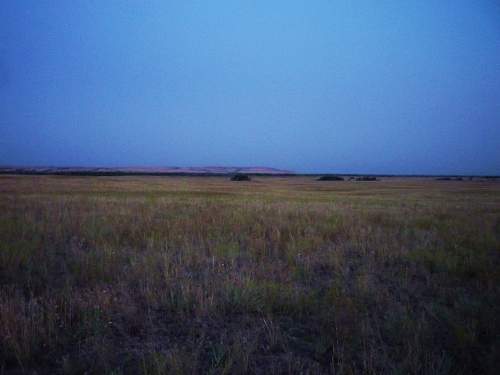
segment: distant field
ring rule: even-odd
[[[220,374],[254,373],[415,374],[496,374],[500,365],[500,182],[460,181],[438,181],[422,178],[390,178],[375,182],[322,182],[306,177],[257,177],[249,182],[233,182],[221,177],[105,177],[16,176],[0,175],[0,373],[123,374],[203,373]]]

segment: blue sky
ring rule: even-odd
[[[0,164],[31,165],[123,166],[128,165],[175,166],[270,166],[304,172],[500,174],[500,3],[494,0],[346,1],[323,0],[313,1],[190,1],[36,1],[18,0],[3,2],[0,26]]]

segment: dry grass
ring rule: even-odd
[[[250,182],[234,183],[222,178],[139,177],[72,177],[0,176],[0,373],[89,373],[130,374],[197,373],[228,374],[240,373],[431,374],[497,373],[500,343],[500,184],[492,182],[440,182],[421,179],[393,179],[377,182],[318,182],[311,178],[257,178]]]

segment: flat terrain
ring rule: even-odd
[[[392,178],[376,182],[320,182],[308,177],[260,177],[248,182],[232,182],[222,177],[84,177],[0,175],[0,374],[43,373],[147,374],[180,373],[234,374],[239,373],[432,374],[494,374],[500,367],[500,182],[434,181],[430,179]]]

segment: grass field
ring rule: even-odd
[[[0,374],[43,373],[81,374],[246,373],[425,374],[496,374],[500,366],[500,183],[490,182],[392,178],[376,182],[319,182],[307,177],[259,177],[250,182],[230,182],[225,178],[0,176]]]

